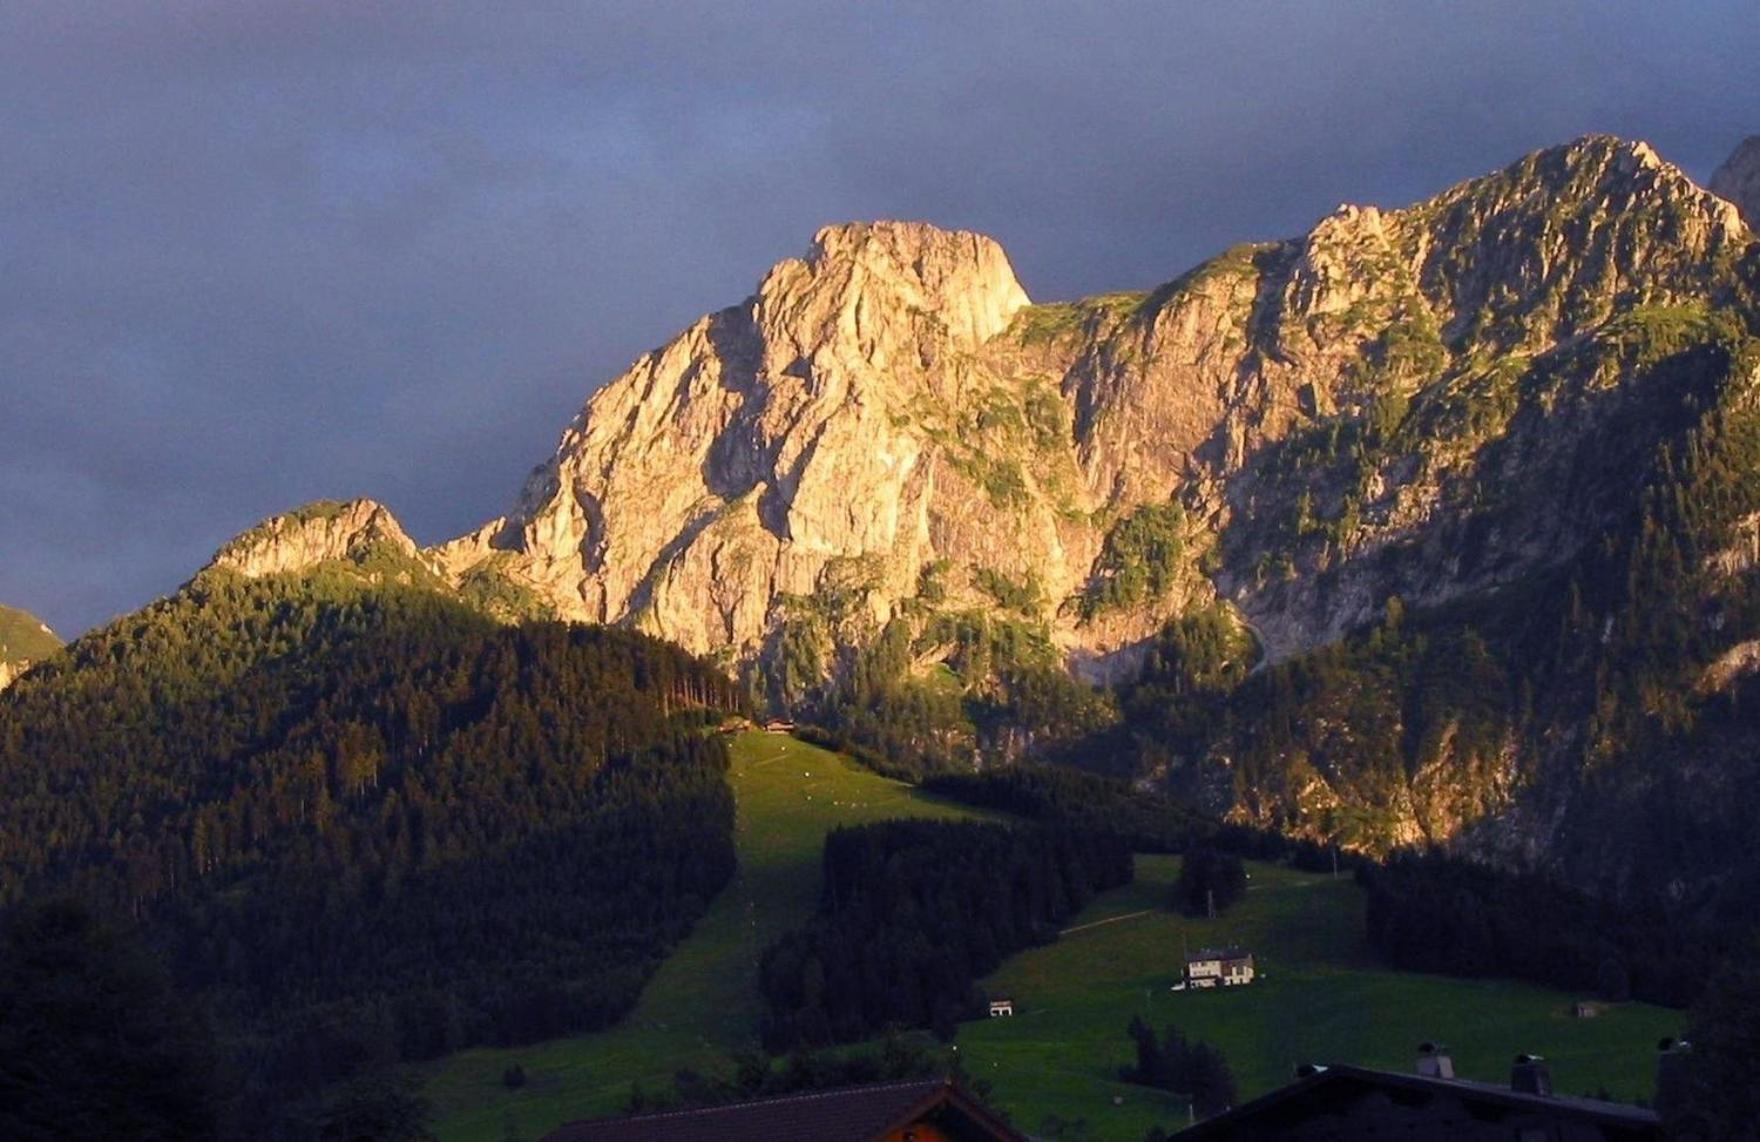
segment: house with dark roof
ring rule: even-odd
[[[1453,1066],[1445,1056],[1432,1051],[1420,1056],[1420,1074],[1408,1074],[1341,1065],[1304,1067],[1295,1082],[1179,1133],[1180,1142],[1372,1142],[1383,1139],[1421,1139],[1451,1142],[1660,1142],[1663,1134],[1658,1114],[1648,1108],[1554,1094],[1544,1061],[1524,1054],[1516,1059],[1509,1086],[1452,1078]]]
[[[808,1092],[763,1100],[570,1123],[546,1136],[545,1142],[1024,1142],[1024,1137],[949,1080],[923,1080]]]
[[[1219,986],[1243,986],[1251,983],[1256,975],[1252,953],[1240,948],[1228,947],[1219,949],[1204,948],[1187,954],[1184,981],[1191,988],[1211,988]]]

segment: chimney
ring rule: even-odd
[[[1419,1076],[1452,1080],[1455,1076],[1452,1060],[1445,1045],[1426,1041],[1419,1045],[1416,1072]]]
[[[1541,1056],[1527,1054],[1516,1055],[1512,1068],[1511,1087],[1516,1092],[1550,1097],[1553,1092],[1549,1067]]]

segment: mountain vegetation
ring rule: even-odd
[[[825,841],[821,913],[804,929],[786,935],[764,953],[760,983],[769,1008],[763,1039],[772,1051],[868,1038],[887,1027],[932,1027],[950,1039],[957,1021],[981,1013],[981,999],[973,984],[1010,953],[1055,938],[1058,926],[1100,891],[1130,882],[1133,868],[1129,849],[1113,835],[961,822],[899,821],[833,832]]]
[[[48,656],[61,646],[60,640],[42,621],[22,610],[0,605],[0,663],[12,663],[34,661]]]
[[[1208,1118],[1228,1109],[1239,1100],[1234,1077],[1221,1053],[1203,1040],[1191,1041],[1176,1027],[1169,1025],[1159,1036],[1140,1016],[1131,1021],[1126,1031],[1135,1046],[1136,1058],[1135,1064],[1121,1069],[1120,1077],[1127,1082],[1156,1087],[1183,1095],[1189,1099],[1195,1117]]]
[[[214,1008],[234,1054],[268,1104],[379,1062],[423,1058],[477,1043],[513,1043],[609,1024],[631,1008],[646,978],[733,873],[732,808],[722,742],[701,730],[708,711],[737,703],[722,674],[671,646],[634,633],[549,624],[502,626],[428,588],[395,549],[375,544],[348,560],[254,578],[215,566],[172,597],[82,639],[0,696],[0,903],[15,905],[49,892],[70,892],[111,914],[139,922],[180,983]]]
[[[1760,1096],[1750,1078],[1752,1063],[1760,1052],[1760,980],[1750,946],[1743,955],[1734,958],[1717,974],[1693,1011],[1688,1040],[1674,1044],[1665,1057],[1659,1078],[1658,1105],[1671,1138],[1732,1142],[1751,1134],[1760,1108]]]
[[[805,257],[780,263],[745,301],[704,318],[595,393],[506,515],[459,539],[421,551],[376,504],[323,505],[240,539],[221,562],[252,575],[367,537],[399,550],[410,571],[501,620],[547,615],[634,627],[676,641],[739,676],[747,701],[811,722],[902,776],[956,772],[1031,758],[1068,761],[1175,793],[1211,815],[1369,854],[1432,844],[1554,874],[1593,891],[1643,897],[1676,880],[1713,909],[1758,772],[1740,713],[1760,672],[1756,450],[1760,258],[1740,211],[1637,142],[1589,135],[1399,209],[1344,206],[1296,238],[1233,248],[1152,291],[1035,306],[992,240],[899,222],[826,227]],[[1718,184],[1745,206],[1748,162],[1734,164]],[[1705,821],[1704,844],[1678,845],[1684,820]],[[1644,846],[1606,843],[1638,831]]]
[[[1181,873],[1176,883],[1172,904],[1188,916],[1218,916],[1223,914],[1244,895],[1247,888],[1247,875],[1241,859],[1234,854],[1208,846],[1194,846],[1187,850],[1181,863]]]
[[[60,1138],[154,1138],[202,1140],[220,1137],[224,1120],[223,1070],[214,1034],[203,1012],[176,990],[161,964],[129,934],[78,902],[53,898],[10,913],[0,934],[0,1136],[13,1139]]]
[[[1750,818],[1760,775],[1760,249],[1741,213],[1639,143],[1597,136],[1549,149],[1401,210],[1343,206],[1300,237],[1234,248],[1153,291],[1034,306],[989,238],[899,222],[828,227],[740,304],[707,316],[594,394],[504,518],[426,550],[371,500],[311,504],[244,533],[178,593],[58,650],[46,627],[0,613],[0,910],[65,893],[139,929],[178,987],[209,1007],[260,1108],[384,1062],[607,1026],[630,1013],[645,981],[734,874],[734,819],[719,712],[786,712],[876,768],[1036,825],[873,825],[827,842],[821,912],[763,957],[770,1046],[851,1042],[892,1024],[948,1029],[1004,954],[1039,943],[1097,890],[1129,880],[1128,851],[1175,853],[1228,879],[1228,854],[1364,869],[1372,946],[1395,964],[1685,1002],[1760,909]],[[1747,194],[1752,157],[1723,182]]]
[[[1615,1003],[1632,998],[1682,1009],[1695,1001],[1723,958],[1739,949],[1738,924],[1712,923],[1659,906],[1639,908],[1589,896],[1540,875],[1503,872],[1434,853],[1398,855],[1383,865],[1364,865],[1357,874],[1367,888],[1367,938],[1388,963],[1405,969],[1474,977],[1513,977],[1599,996]]]

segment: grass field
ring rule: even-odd
[[[1589,1093],[1604,1087],[1622,1100],[1651,1095],[1655,1041],[1680,1029],[1680,1013],[1638,1004],[1616,1005],[1595,1019],[1574,1019],[1569,995],[1505,981],[1468,981],[1378,969],[1363,938],[1363,896],[1352,882],[1255,864],[1247,897],[1220,920],[1187,920],[1165,909],[1178,868],[1177,857],[1138,856],[1138,882],[1105,895],[1077,918],[1077,925],[1149,909],[1148,913],[1068,933],[1055,944],[1014,957],[984,983],[989,994],[1013,997],[1017,1015],[962,1026],[958,1042],[972,1072],[994,1083],[994,1098],[1025,1130],[1037,1131],[1048,1115],[1086,1121],[1091,1139],[1139,1139],[1151,1124],[1183,1125],[1184,1104],[1116,1080],[1117,1068],[1133,1059],[1125,1025],[1140,1012],[1159,1029],[1170,1023],[1223,1049],[1246,1099],[1283,1084],[1298,1062],[1346,1062],[1389,1069],[1409,1070],[1419,1041],[1437,1040],[1451,1047],[1461,1077],[1507,1082],[1510,1059],[1522,1050],[1547,1056],[1560,1092]],[[1168,988],[1186,944],[1194,948],[1234,942],[1254,951],[1262,977],[1249,987],[1210,992],[1171,992]]]
[[[1248,1098],[1285,1082],[1298,1061],[1335,1061],[1405,1070],[1422,1039],[1448,1043],[1463,1077],[1502,1081],[1511,1056],[1523,1050],[1548,1056],[1560,1091],[1579,1094],[1603,1087],[1622,1099],[1650,1094],[1654,1040],[1679,1031],[1679,1014],[1637,1004],[1620,1005],[1589,1021],[1570,1017],[1570,995],[1502,981],[1467,981],[1379,969],[1363,939],[1363,896],[1352,882],[1255,864],[1248,896],[1221,920],[1189,921],[1165,910],[1178,865],[1172,857],[1138,856],[1138,881],[1095,900],[1059,942],[1015,956],[985,983],[986,991],[1015,999],[1017,1016],[964,1025],[957,1041],[970,1072],[994,1085],[994,1100],[1028,1131],[1038,1132],[1048,1117],[1086,1120],[1085,1138],[1138,1140],[1150,1125],[1183,1122],[1183,1103],[1115,1079],[1132,1052],[1124,1027],[1138,1013],[1221,1047]],[[442,1142],[536,1138],[565,1120],[620,1110],[633,1081],[664,1091],[680,1066],[715,1071],[733,1050],[753,1045],[761,1007],[755,988],[756,957],[777,934],[803,921],[817,904],[821,839],[832,826],[906,816],[958,817],[972,814],[790,738],[751,732],[732,743],[741,872],[651,981],[633,1017],[611,1031],[508,1050],[474,1050],[422,1068]],[[1185,943],[1194,946],[1241,943],[1256,953],[1262,977],[1252,987],[1216,992],[1169,992]],[[500,1077],[516,1061],[528,1073],[528,1085],[510,1092]]]
[[[756,988],[756,963],[763,949],[782,932],[803,922],[817,906],[822,838],[832,827],[908,816],[967,817],[973,812],[860,768],[840,756],[781,735],[748,732],[733,739],[731,778],[738,802],[737,841],[741,867],[732,884],[718,896],[692,933],[653,977],[629,1021],[610,1031],[507,1050],[472,1050],[422,1068],[442,1142],[538,1137],[566,1120],[619,1111],[635,1080],[652,1089],[668,1090],[677,1068],[715,1069],[734,1050],[755,1045],[761,1004]],[[529,1076],[527,1086],[512,1092],[501,1083],[504,1069],[517,1062]]]

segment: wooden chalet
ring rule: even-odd
[[[921,1080],[808,1092],[762,1100],[571,1123],[546,1136],[545,1142],[1025,1142],[1024,1137],[948,1080]]]
[[[1363,1142],[1387,1139],[1420,1139],[1451,1142],[1659,1142],[1664,1137],[1657,1112],[1648,1108],[1554,1094],[1543,1062],[1522,1055],[1514,1066],[1510,1086],[1441,1077],[1440,1073],[1405,1074],[1347,1066],[1308,1067],[1296,1082],[1176,1134],[1180,1142]],[[1452,1066],[1433,1066],[1427,1069],[1452,1074]]]

